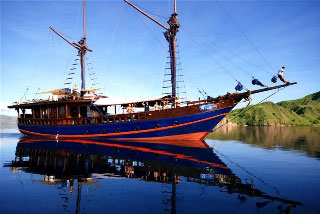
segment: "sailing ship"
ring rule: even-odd
[[[113,99],[96,93],[97,89],[86,89],[85,56],[87,51],[93,51],[87,46],[86,27],[86,13],[85,0],[82,1],[83,23],[83,38],[78,42],[73,42],[64,37],[61,33],[52,27],[50,29],[72,46],[77,49],[81,64],[81,90],[66,88],[43,92],[52,94],[52,99],[21,102],[17,102],[8,107],[18,110],[18,127],[21,133],[28,135],[35,135],[44,137],[61,138],[94,138],[99,137],[121,140],[145,140],[149,141],[158,140],[197,140],[205,138],[213,129],[241,100],[250,98],[250,95],[262,92],[289,86],[296,83],[291,83],[250,91],[239,93],[228,93],[225,95],[214,98],[209,96],[205,99],[192,101],[188,101],[181,103],[177,94],[177,62],[176,37],[180,26],[176,6],[176,0],[174,2],[173,12],[168,21],[168,26],[161,23],[129,1],[125,0],[126,3],[157,24],[165,30],[164,34],[167,41],[169,49],[170,85],[171,90],[170,94],[160,97],[155,98],[134,100],[124,99]],[[144,108],[144,111],[134,112],[134,108]],[[126,112],[116,112],[119,107],[126,110]]]

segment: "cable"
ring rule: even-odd
[[[24,93],[20,100],[21,101],[26,95],[29,90],[31,84],[35,74],[37,72],[39,65],[44,53],[46,46],[46,44],[49,42],[47,42],[50,36],[50,32],[48,29],[48,34],[44,44],[43,44],[39,58],[37,62],[34,70],[31,76],[30,80]]]
[[[148,26],[143,20],[141,17],[141,16],[138,15],[136,11],[134,11],[134,13],[143,24],[151,34],[160,44],[161,45],[165,48],[166,48],[166,44],[165,46],[162,41],[156,36]]]
[[[222,47],[217,44],[213,45],[211,43],[213,42],[208,39],[193,31],[191,29],[184,26],[181,26],[181,27],[187,34],[186,30],[187,31],[195,36],[196,36],[206,41],[207,41],[210,46],[211,47],[216,49],[218,51],[217,46],[223,50],[224,51],[239,59],[248,63],[256,68],[257,68],[262,71],[268,73],[266,74],[271,74],[269,73],[253,63],[237,55],[226,49]],[[252,75],[240,67],[229,57],[224,54],[223,55],[225,58],[226,59],[232,62],[233,65],[243,72],[251,77],[252,77]]]
[[[273,67],[271,65],[265,58],[258,50],[249,39],[246,35],[241,29],[239,26],[230,15],[224,8],[221,4],[219,0],[216,0],[216,1],[218,5],[222,10],[235,26],[238,30],[244,37],[251,46],[258,54],[271,69],[273,71],[274,71]],[[270,75],[274,75],[272,73],[268,72]]]
[[[123,13],[125,6],[123,2],[122,8],[120,14],[118,18],[117,24],[116,24],[114,33],[113,34],[109,48],[108,48],[106,56],[107,60],[105,60],[105,62],[103,66],[104,69],[105,67],[109,57],[111,58],[112,58],[113,52],[111,49],[112,49],[114,41],[116,37],[119,27]],[[104,92],[106,88],[108,74],[110,69],[111,61],[112,61],[110,58],[108,66],[106,73],[106,77],[104,85]],[[111,57],[110,56],[111,54]]]
[[[254,105],[252,105],[248,108],[242,108],[238,114],[239,115],[234,116],[233,118],[229,119],[231,121],[235,119],[240,116],[241,113],[244,113],[251,109],[255,106],[261,103],[269,98],[280,91],[287,87],[287,86],[284,87],[279,89],[275,92],[263,99],[261,101]],[[215,131],[220,128],[226,125],[227,123],[226,121],[225,123],[214,129],[213,131]]]
[[[231,72],[230,72],[223,66],[214,59],[207,51],[204,47],[203,47],[194,39],[188,34],[186,35],[196,44],[202,49],[204,50],[204,51],[210,59],[222,69],[227,73],[237,82],[239,82]]]

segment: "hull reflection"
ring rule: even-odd
[[[71,140],[55,141],[48,139],[31,138],[25,137],[18,142],[16,149],[16,159],[6,166],[11,168],[13,172],[20,170],[25,172],[43,175],[44,177],[41,183],[46,184],[55,184],[60,183],[69,186],[69,191],[73,192],[74,185],[77,184],[77,191],[79,195],[77,203],[77,210],[80,210],[81,189],[81,185],[86,184],[95,184],[95,179],[122,178],[137,178],[146,182],[156,182],[172,184],[171,199],[171,211],[175,214],[176,200],[176,185],[180,183],[181,176],[185,177],[188,182],[194,182],[204,184],[210,186],[217,186],[222,189],[221,192],[232,194],[237,194],[240,201],[246,196],[257,197],[268,200],[281,202],[293,207],[302,203],[268,195],[255,188],[253,184],[245,184],[228,168],[204,141],[190,141],[187,147],[184,142],[175,141],[163,142],[131,142],[107,141],[102,139],[88,140]]]

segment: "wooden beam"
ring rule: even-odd
[[[166,30],[169,30],[166,26],[158,21],[142,10],[127,0],[124,0],[124,1],[138,11],[151,20]]]
[[[297,84],[297,82],[294,82],[286,84],[270,87],[268,87],[261,89],[251,91],[251,94],[254,94],[262,92],[276,89],[286,87],[288,86]]]

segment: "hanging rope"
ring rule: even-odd
[[[31,76],[30,80],[24,93],[20,100],[21,101],[26,95],[29,90],[35,74],[37,71],[42,58],[44,54],[45,48],[47,47],[46,43],[47,44],[50,37],[50,32],[48,29],[48,34],[46,39],[42,47],[40,55],[37,62],[34,70]]]
[[[184,25],[180,27],[185,33],[189,33],[194,35],[193,36],[197,37],[207,42],[210,46],[210,47],[215,49],[218,50],[217,46],[224,51],[241,60],[248,63],[258,69],[269,74],[269,73],[253,63],[235,54],[228,50],[223,48],[224,47],[217,45],[219,44],[212,45],[212,41],[202,36],[196,32],[193,31],[189,28]],[[236,62],[231,58],[224,54],[222,54],[223,57],[228,60],[238,69],[246,74],[251,77],[253,75],[251,74],[236,64]]]
[[[233,161],[228,157],[215,149],[214,149],[217,153],[223,156],[231,162],[240,168],[248,174],[256,178],[262,183],[266,186],[268,186],[274,189],[276,193],[276,194],[281,196],[280,190],[276,187],[269,184],[261,178],[255,175],[249,171],[244,167],[237,163]],[[241,115],[242,114],[248,111],[254,107],[256,105],[253,105],[248,108],[244,108],[240,110],[239,114],[230,119],[229,120],[231,121],[235,119]],[[272,96],[279,92],[285,88],[287,87],[284,87],[279,89],[256,104],[257,105],[263,102],[268,99]],[[212,131],[215,131],[219,129],[227,124],[227,122],[217,128]]]
[[[166,48],[166,44],[165,46],[164,44],[154,33],[148,26],[144,20],[145,19],[142,19],[140,15],[139,15],[137,11],[134,11],[134,13],[142,23],[147,29],[151,34],[159,43],[159,44],[165,48]]]
[[[224,154],[213,148],[211,148],[215,151],[214,152],[222,156],[241,169],[246,173],[251,176],[259,180],[262,184],[271,188],[275,191],[278,196],[282,196],[283,198],[283,195],[281,194],[279,189],[275,186],[273,186],[267,183],[266,181],[250,172],[250,171],[243,166],[242,166],[234,161],[230,158]]]
[[[206,48],[205,48],[201,45],[193,38],[188,34],[186,35],[197,45],[202,49],[203,49],[204,53],[216,64],[223,70],[227,73],[237,82],[239,82],[231,72],[230,72],[223,66],[219,63],[207,52]]]
[[[255,105],[253,105],[248,108],[242,108],[239,113],[235,116],[233,118],[229,119],[231,121],[237,118],[242,114],[248,111],[254,107]],[[284,87],[279,89],[270,95],[260,101],[256,104],[257,105],[268,99],[272,96],[279,92],[285,88],[288,86],[286,86]],[[213,131],[215,131],[226,125],[227,125],[228,122],[225,122],[225,123],[214,129]]]
[[[258,50],[249,39],[244,32],[243,32],[239,26],[234,20],[231,16],[225,9],[222,5],[219,0],[216,0],[216,1],[218,5],[221,9],[226,15],[234,25],[247,41],[251,46],[258,54],[269,67],[272,71],[274,71],[273,67],[271,65],[266,59]],[[270,75],[274,75],[272,73],[268,72]]]
[[[123,3],[121,11],[117,21],[113,35],[108,49],[107,48],[107,52],[106,56],[107,60],[105,60],[103,67],[104,69],[106,66],[107,62],[109,62],[108,67],[106,73],[106,77],[104,85],[104,90],[106,89],[107,79],[111,64],[113,52],[112,50],[114,42],[115,39],[118,32],[119,27],[123,13],[125,7],[125,3]]]

